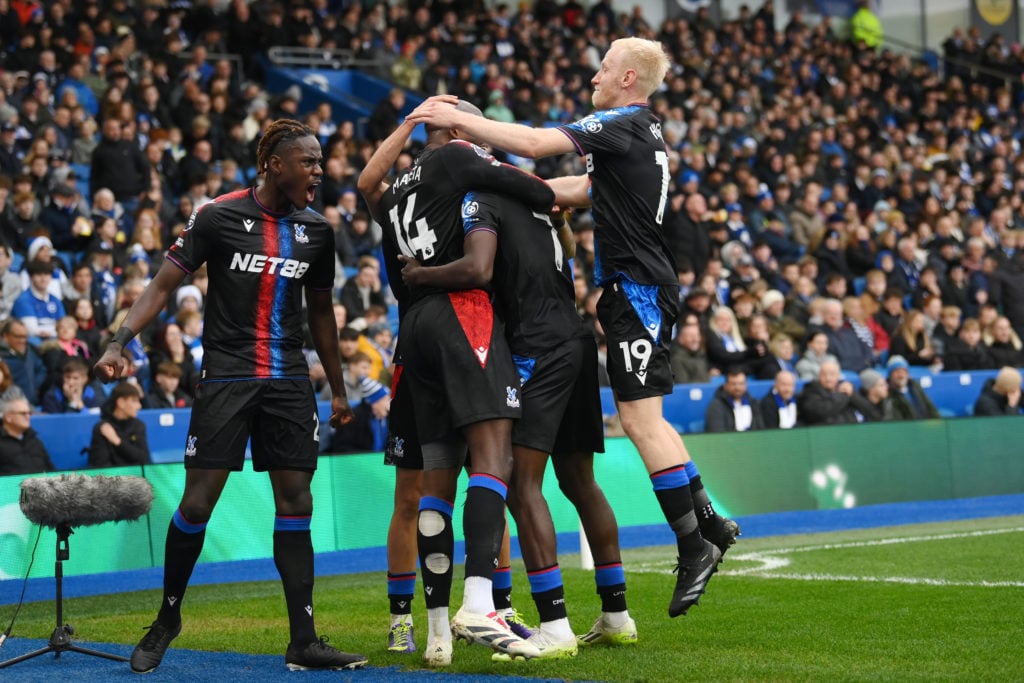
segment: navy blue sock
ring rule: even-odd
[[[550,622],[565,618],[567,614],[564,597],[564,587],[558,564],[549,567],[536,570],[528,570],[527,574],[530,583],[532,596],[536,604],[541,622]]]
[[[495,608],[498,612],[512,608],[512,578],[510,566],[496,568],[492,577],[492,596]]]
[[[463,525],[466,548],[465,577],[473,576],[491,579],[496,566],[505,526],[504,514],[507,485],[495,476],[481,473],[470,474],[463,519]]]
[[[157,620],[166,625],[173,627],[181,622],[181,605],[192,573],[202,549],[205,537],[206,523],[193,524],[189,522],[178,508],[174,513],[169,524],[165,547],[163,597]]]
[[[595,566],[595,580],[597,587],[597,592],[601,598],[603,612],[620,612],[628,610],[625,596],[626,588],[624,570],[621,562]]]
[[[388,595],[390,606],[390,613],[396,615],[404,615],[411,614],[411,604],[415,590],[416,572],[397,574],[387,572],[388,586]]]
[[[282,582],[290,626],[291,643],[302,646],[315,641],[316,637],[313,615],[314,556],[310,531],[311,516],[285,516],[277,515],[274,522],[273,545],[274,560]]]
[[[655,473],[650,476],[655,493],[664,515],[670,526],[676,535],[680,555],[685,556],[700,552],[703,548],[703,540],[700,533],[689,486],[689,479],[682,464]]]

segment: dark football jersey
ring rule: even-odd
[[[667,151],[662,135],[660,121],[645,104],[634,105],[596,112],[576,122],[559,128],[572,139],[585,163],[591,182],[591,195],[595,229],[595,283],[601,286],[621,276],[641,284],[671,285],[678,283],[674,262],[663,233],[662,224],[667,202],[670,175]]]
[[[261,206],[251,188],[226,194],[198,209],[166,255],[169,260],[189,274],[206,262],[209,276],[209,288],[205,304],[202,375],[203,379],[282,378],[308,377],[308,367],[303,353],[302,312],[302,289],[306,284],[323,291],[333,288],[334,268],[334,233],[324,218],[312,209],[296,210],[281,215]]]
[[[498,234],[498,247],[492,281],[498,310],[503,317],[511,350],[515,355],[534,358],[584,331],[582,322],[576,310],[572,270],[548,215],[540,212],[532,212],[520,202],[491,193],[470,192],[463,201],[463,220],[466,233],[476,230],[492,230]]]
[[[445,290],[422,286],[411,288],[403,283],[398,255],[410,256],[425,266],[441,266],[456,260],[463,255],[464,232],[461,220],[462,199],[468,190],[487,190],[498,191],[517,197],[533,209],[547,211],[553,203],[554,194],[545,182],[510,165],[500,163],[484,149],[465,141],[457,140],[425,151],[417,159],[413,166],[399,174],[381,199],[380,212],[388,217],[383,228],[383,248],[389,280],[400,306],[400,314],[416,301]]]

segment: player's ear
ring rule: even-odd
[[[267,173],[274,173],[275,175],[280,173],[282,161],[281,157],[276,154],[272,154],[269,158],[267,164]]]

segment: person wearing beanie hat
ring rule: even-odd
[[[46,236],[38,236],[31,240],[29,243],[26,256],[26,262],[36,260],[36,259],[42,249],[49,249],[52,253],[53,247],[53,242]],[[44,260],[46,260],[48,256],[44,255]]]
[[[203,297],[201,291],[194,285],[185,285],[178,288],[175,299],[176,305],[179,311],[188,307],[191,310],[202,311]],[[187,299],[192,299],[194,302],[188,303]]]
[[[861,381],[860,394],[870,403],[875,411],[864,411],[865,418],[869,421],[882,421],[895,419],[893,415],[892,402],[889,397],[889,385],[882,373],[872,368],[868,368],[862,371],[859,376]]]
[[[894,355],[889,357],[886,366],[892,406],[892,419],[900,420],[937,419],[941,417],[934,404],[921,387],[919,383],[910,377],[909,369],[910,365],[902,355]]]

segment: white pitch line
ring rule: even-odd
[[[1024,588],[1024,582],[1018,581],[959,581],[921,577],[888,577],[818,574],[810,574],[766,572],[762,574],[746,574],[746,576],[759,576],[763,578],[774,578],[811,581],[838,581],[886,583],[948,587],[1011,587]]]
[[[1004,529],[976,531],[922,536],[899,537],[875,540],[786,548],[739,554],[730,554],[729,560],[755,562],[757,566],[739,569],[720,570],[721,574],[727,576],[752,576],[760,578],[774,578],[811,581],[838,581],[888,583],[948,587],[1013,587],[1024,588],[1024,581],[955,581],[922,577],[885,577],[782,572],[778,571],[790,565],[792,560],[781,556],[799,552],[848,548],[880,546],[911,542],[921,542],[985,536],[1000,534],[1024,532],[1024,526]],[[643,573],[670,574],[674,572],[659,563],[644,563],[628,567],[628,572]]]
[[[923,542],[937,540],[945,540],[1024,532],[1024,527],[1011,527],[1013,528],[974,531],[931,535],[898,537],[863,541],[854,541],[842,543],[801,546],[764,551],[760,554],[781,554],[822,550],[877,546],[915,542]],[[744,559],[744,555],[734,555],[734,559]]]

